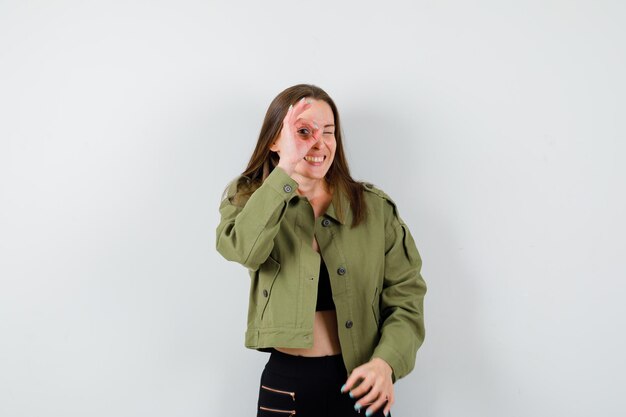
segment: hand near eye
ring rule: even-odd
[[[366,409],[366,416],[370,416],[380,408],[384,406],[383,414],[387,416],[394,401],[394,388],[392,380],[392,369],[388,363],[382,359],[376,357],[368,362],[354,369],[350,375],[346,383],[342,388],[342,392],[350,391],[351,398],[356,398],[355,409],[359,411]],[[361,382],[355,389],[354,386],[360,380]]]
[[[294,172],[296,166],[310,150],[317,140],[321,131],[315,122],[310,122],[305,119],[298,120],[298,116],[312,105],[303,98],[294,106],[289,108],[286,115],[283,120],[282,129],[278,138],[272,146],[272,150],[275,150],[279,155],[280,159],[278,165],[290,175]]]

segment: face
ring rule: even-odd
[[[305,157],[296,165],[294,174],[310,179],[323,179],[330,167],[334,159],[336,147],[334,116],[331,107],[324,100],[312,100],[311,106],[305,111],[301,113],[295,123],[298,135],[312,135],[317,139]],[[319,127],[311,132],[309,127],[305,126],[302,119],[306,120],[310,123],[314,122]]]

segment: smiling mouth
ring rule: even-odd
[[[307,162],[320,163],[324,161],[326,157],[327,156],[305,156],[303,159],[307,161]]]

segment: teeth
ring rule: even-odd
[[[324,158],[323,156],[316,157],[310,156],[306,156],[303,158],[307,161],[312,162],[323,162]]]

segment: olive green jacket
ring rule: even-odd
[[[313,325],[320,266],[320,254],[312,248],[314,234],[329,272],[333,299],[336,306],[339,339],[347,372],[375,357],[383,358],[392,368],[394,381],[408,374],[414,368],[416,353],[424,338],[423,302],[426,286],[420,272],[422,262],[410,231],[399,215],[394,203],[384,192],[370,184],[364,183],[364,196],[368,210],[367,220],[354,228],[350,227],[352,218],[349,201],[343,193],[336,192],[325,214],[316,218],[307,198],[296,193],[298,183],[277,166],[244,204],[235,204],[233,197],[237,190],[237,180],[231,183],[220,206],[221,220],[216,231],[216,247],[225,259],[237,262],[248,268],[250,277],[249,309],[245,343],[246,347],[261,350],[272,347],[311,348],[313,343]]]

